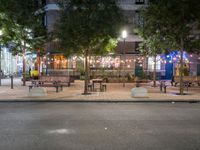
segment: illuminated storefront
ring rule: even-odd
[[[64,56],[60,54],[55,54],[57,55],[51,55],[48,59],[48,68],[51,69],[67,69],[67,60]]]
[[[164,79],[171,79],[173,75],[174,76],[179,76],[180,74],[180,52],[178,51],[173,51],[167,55],[158,55],[156,59],[156,71],[159,78]],[[194,76],[199,75],[198,72],[200,73],[200,56],[193,54],[189,54],[186,52],[184,52],[183,55],[183,75],[186,76],[191,75],[189,76]],[[149,73],[153,72],[154,68],[154,62],[152,57],[148,58],[148,71]]]
[[[1,55],[1,68],[4,75],[4,76],[8,76],[12,74],[14,74],[18,72],[20,68],[20,58],[16,56],[13,56],[9,51],[7,48],[2,48]]]
[[[3,74],[6,78],[7,75],[7,77],[11,75],[20,76],[22,75],[23,65],[23,61],[22,56],[19,55],[13,56],[11,52],[10,52],[8,48],[2,48],[1,57],[1,67]],[[30,53],[26,53],[26,58],[25,56],[26,62],[26,69],[27,73],[30,67],[32,71],[33,69],[34,71],[35,67],[34,63],[37,56],[34,54]]]

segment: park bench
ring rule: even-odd
[[[40,81],[49,82],[59,82],[60,85],[65,86],[70,86],[70,83],[73,82],[72,79],[71,80],[69,76],[41,76],[40,79]]]
[[[200,76],[196,76],[196,83],[199,87],[200,85]]]
[[[63,89],[63,87],[68,87],[70,86],[70,82],[72,82],[72,81],[69,76],[40,76],[39,80],[32,80],[32,85],[29,86],[29,91],[34,87],[54,87],[56,88],[56,92],[62,91]]]
[[[63,86],[59,84],[40,84],[36,85],[29,85],[29,93],[30,91],[33,87],[55,87],[56,89],[57,94],[58,92],[63,90]]]
[[[196,84],[196,85],[200,86],[200,76],[183,76],[183,83],[186,87],[187,85],[188,87]],[[175,85],[180,84],[180,77],[179,76],[175,76],[174,79],[174,86],[177,86]]]

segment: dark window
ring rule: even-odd
[[[143,20],[142,16],[141,16],[139,11],[136,11],[135,14],[134,21],[136,25],[141,26],[143,25]]]
[[[145,0],[135,0],[135,4],[144,4],[145,2]]]
[[[42,6],[45,6],[46,4],[46,0],[42,0]]]
[[[46,4],[46,0],[34,0],[36,8],[44,7]]]
[[[139,44],[142,42],[135,42],[135,52],[138,53],[139,53]]]

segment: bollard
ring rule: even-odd
[[[162,86],[163,86],[162,82],[160,82],[160,90],[162,93]]]
[[[13,89],[13,76],[11,74],[11,89]]]
[[[166,85],[164,85],[164,93],[166,93]]]
[[[0,70],[0,87],[2,84],[3,73],[1,69]]]

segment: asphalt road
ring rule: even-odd
[[[141,104],[135,103],[57,103],[0,103],[0,150],[200,150],[200,103],[195,103],[191,104],[187,103],[143,103]]]

